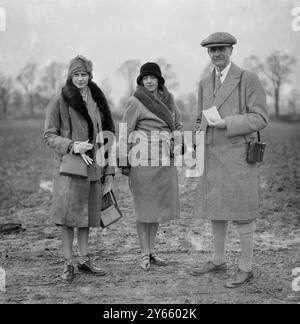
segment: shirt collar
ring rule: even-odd
[[[226,67],[221,73],[222,74],[221,78],[221,82],[223,83],[228,73],[232,63],[230,62]],[[218,73],[217,68],[216,70],[215,68],[216,74]]]

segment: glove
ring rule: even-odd
[[[93,163],[93,159],[91,159],[88,155],[84,154],[81,154],[81,156],[84,161],[87,165],[92,165]]]
[[[73,149],[74,153],[76,154],[80,153],[78,154],[85,154],[87,151],[92,149],[93,148],[93,144],[88,143],[88,140],[84,142],[74,142]]]
[[[182,144],[180,145],[176,145],[174,148],[174,154],[175,158],[177,156],[183,155],[183,153],[184,149]]]
[[[180,143],[176,143],[176,146],[174,139],[171,139],[170,144],[170,156],[173,157],[174,157],[186,154],[185,153],[185,146],[184,142]]]

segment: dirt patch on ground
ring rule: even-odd
[[[299,166],[300,162],[300,141],[299,124],[273,123],[262,133],[268,144],[265,163],[260,167],[261,218],[257,222],[254,268],[255,281],[250,285],[234,290],[229,290],[223,287],[225,277],[206,275],[202,277],[191,277],[188,272],[192,266],[207,261],[212,255],[212,237],[209,223],[192,217],[192,206],[197,180],[184,178],[184,168],[179,169],[180,181],[181,219],[160,227],[157,239],[157,249],[162,256],[171,262],[166,268],[152,267],[150,272],[143,272],[138,266],[140,255],[136,232],[132,199],[129,190],[126,177],[118,174],[115,188],[120,206],[125,216],[123,220],[104,230],[91,230],[90,251],[97,262],[109,272],[107,276],[99,278],[77,273],[71,285],[63,284],[60,280],[62,265],[59,229],[52,225],[50,213],[51,203],[51,193],[52,153],[42,143],[42,121],[36,120],[27,121],[1,122],[0,129],[0,202],[0,223],[21,223],[25,231],[0,236],[1,242],[1,266],[6,272],[6,292],[0,292],[0,302],[9,303],[123,303],[128,304],[153,303],[300,303],[300,295],[292,290],[292,270],[300,265],[299,247],[300,243],[300,202],[299,198],[300,188]],[[240,253],[238,236],[234,226],[230,226],[227,244],[227,256],[230,274],[236,269]]]

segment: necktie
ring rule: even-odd
[[[214,95],[216,96],[217,93],[222,84],[221,79],[222,74],[218,72],[216,73],[215,82]]]

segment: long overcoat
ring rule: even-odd
[[[246,160],[247,143],[251,138],[256,137],[256,132],[262,130],[268,123],[266,96],[261,84],[256,74],[246,71],[242,74],[242,69],[232,63],[224,82],[214,98],[215,70],[212,75],[200,81],[198,97],[198,117],[196,123],[196,130],[206,129],[205,144],[204,172],[199,181],[195,196],[194,209],[195,216],[210,220],[249,221],[258,217],[258,164],[249,164]],[[204,127],[205,124],[202,119],[202,111],[216,105],[221,117],[225,119],[227,125],[227,129],[219,129],[211,127]]]
[[[163,223],[180,218],[180,213],[178,179],[177,169],[174,165],[174,161],[170,158],[169,149],[165,135],[171,134],[171,132],[166,122],[154,114],[141,103],[136,97],[132,96],[127,101],[122,123],[127,126],[127,132],[121,132],[120,141],[123,144],[129,142],[128,149],[131,153],[139,146],[141,152],[144,147],[144,153],[150,153],[143,156],[139,156],[139,161],[140,165],[132,166],[129,177],[129,184],[133,197],[135,209],[135,214],[138,222],[151,223]],[[176,106],[172,96],[172,113],[176,129],[180,134],[183,130],[180,112]],[[151,150],[150,143],[160,143],[159,150]],[[129,161],[131,165],[135,165],[133,159],[135,154],[129,154]]]
[[[110,131],[114,133],[115,129],[110,110],[103,93],[99,87],[93,82],[89,82],[89,93],[93,99],[93,103],[91,111],[88,110],[79,92],[69,79],[67,83],[63,88],[62,92],[55,97],[48,105],[46,115],[44,129],[44,141],[54,152],[54,156],[55,164],[53,176],[53,203],[52,207],[54,223],[58,225],[63,225],[71,227],[98,227],[100,224],[101,196],[102,192],[100,180],[103,175],[114,174],[116,168],[109,166],[101,167],[96,162],[97,144],[93,150],[93,165],[88,167],[88,179],[75,178],[58,174],[63,155],[68,153],[71,144],[75,141],[85,141],[89,139],[91,143],[96,144],[97,132],[102,130]]]

